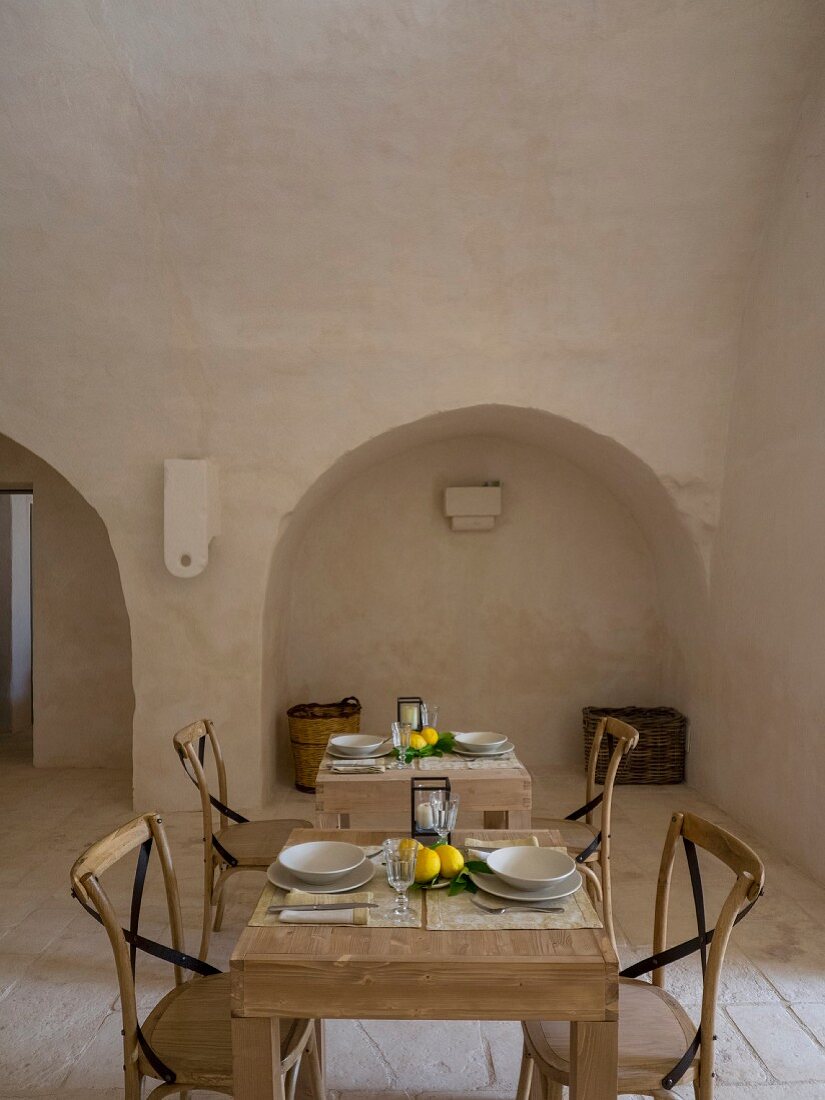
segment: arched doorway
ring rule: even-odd
[[[684,705],[697,682],[704,651],[706,581],[700,555],[663,485],[643,462],[609,438],[545,412],[507,406],[481,406],[438,414],[382,434],[340,459],[318,480],[283,524],[273,558],[264,614],[263,704],[269,739],[277,728],[278,772],[289,774],[284,710],[306,695],[363,693],[366,724],[387,720],[395,694],[430,693],[445,707],[448,725],[487,720],[529,732],[528,764],[568,762],[579,755],[578,708],[585,703],[667,700]],[[504,481],[504,513],[497,530],[480,536],[451,534],[439,504],[443,487],[492,479]]]
[[[15,491],[31,497],[31,750],[36,766],[128,768],[131,764],[133,694],[130,627],[117,563],[104,522],[84,497],[55,469],[32,452],[6,436],[0,435],[0,491]],[[0,750],[10,731],[0,729]]]

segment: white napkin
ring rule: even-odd
[[[344,925],[367,925],[369,910],[358,906],[357,902],[368,903],[373,902],[373,895],[370,891],[350,895],[351,900],[357,904],[348,909],[315,911],[286,909],[279,914],[279,921],[286,923],[299,923]],[[342,901],[342,896],[333,894],[314,894],[297,890],[292,890],[286,894],[285,903],[297,905],[316,904],[336,904]]]
[[[538,838],[534,836],[498,841],[486,841],[474,838],[467,838],[464,843],[470,855],[476,858],[485,859],[484,853],[508,847],[531,846],[539,846]]]

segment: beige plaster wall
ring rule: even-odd
[[[464,437],[412,448],[355,476],[313,518],[300,545],[291,585],[286,661],[288,702],[358,695],[363,703],[362,729],[388,729],[398,694],[420,694],[441,704],[441,727],[505,729],[518,743],[521,756],[532,765],[582,761],[580,706],[587,703],[653,703],[660,700],[663,635],[653,560],[641,531],[625,507],[601,484],[554,453],[495,437]],[[475,484],[500,478],[504,486],[504,511],[492,532],[454,534],[443,514],[443,489],[452,484]]]
[[[191,806],[191,794],[168,747],[173,729],[201,713],[212,713],[225,740],[235,801],[259,803],[270,787],[276,687],[270,657],[271,605],[273,550],[314,483],[349,453],[399,426],[470,405],[516,406],[544,412],[616,445],[617,469],[608,450],[593,451],[596,477],[624,479],[640,523],[651,500],[657,568],[668,569],[668,531],[688,530],[687,567],[707,559],[716,519],[732,376],[750,267],[810,73],[817,60],[825,8],[815,0],[702,0],[690,4],[621,0],[593,4],[483,3],[396,0],[313,3],[194,0],[163,3],[6,0],[0,7],[0,148],[7,184],[1,210],[0,355],[4,373],[0,428],[67,475],[104,519],[120,568],[133,639],[135,800],[138,805]],[[191,582],[172,579],[161,564],[162,459],[213,457],[220,467],[224,526],[206,573]],[[686,635],[671,659],[688,698],[693,644]],[[676,586],[662,599],[693,614],[691,600]]]
[[[766,241],[745,324],[741,363],[736,386],[719,536],[713,564],[714,653],[717,736],[701,756],[700,783],[735,815],[781,846],[792,860],[825,879],[825,849],[822,842],[822,796],[825,771],[822,730],[825,696],[822,660],[825,649],[825,575],[823,551],[825,544],[825,377],[825,310],[825,88],[820,86],[807,104]]]
[[[116,562],[103,521],[77,491],[48,465],[6,437],[0,436],[0,488],[32,488],[34,499],[32,518],[32,573],[34,761],[37,766],[123,767],[130,765],[132,720],[134,701],[131,680],[131,654],[129,624]]]

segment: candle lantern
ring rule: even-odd
[[[435,792],[443,792],[449,800],[451,787],[449,777],[413,777],[411,781],[411,837],[425,844],[430,843],[437,838],[438,834],[434,826],[433,814],[430,802],[430,795]],[[450,840],[449,834],[447,838],[449,844]]]
[[[423,701],[421,697],[397,697],[397,720],[400,722],[408,722],[414,732],[420,731],[422,727],[422,720],[421,710]]]

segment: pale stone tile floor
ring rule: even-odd
[[[0,830],[0,1096],[5,1100],[111,1100],[122,1095],[119,1008],[111,955],[103,932],[68,895],[68,869],[83,847],[132,815],[128,775],[102,771],[35,770],[27,762],[26,746],[0,745],[0,798],[4,810]],[[768,846],[687,787],[623,787],[618,790],[614,832],[616,911],[624,963],[649,952],[655,879],[661,844],[672,808],[690,808],[726,825],[757,847],[768,863],[767,895],[736,932],[722,989],[718,1036],[718,1100],[825,1100],[825,889],[771,852]],[[328,1024],[328,1075],[331,1100],[373,1100],[389,1096],[420,1100],[502,1100],[513,1097],[520,1053],[519,1026],[512,1023],[407,1023],[357,1021]],[[170,813],[166,818],[178,870],[190,944],[196,943],[200,912],[201,864],[200,827],[196,813]],[[212,961],[222,967],[260,888],[260,878],[252,873],[232,880],[225,928],[213,941]],[[536,811],[562,815],[579,803],[583,785],[580,774],[556,771],[534,777]],[[142,958],[138,974],[144,1010],[170,986],[170,972],[163,963]],[[687,961],[672,969],[671,988],[695,1014],[700,996],[698,963]],[[687,879],[681,867],[675,893],[674,936],[693,935]],[[148,885],[144,919],[150,934],[164,935],[163,905],[154,880]],[[287,790],[273,813],[311,817],[311,799]],[[709,907],[723,895],[727,877],[712,866],[707,868]],[[131,868],[108,881],[116,897],[127,897]]]

